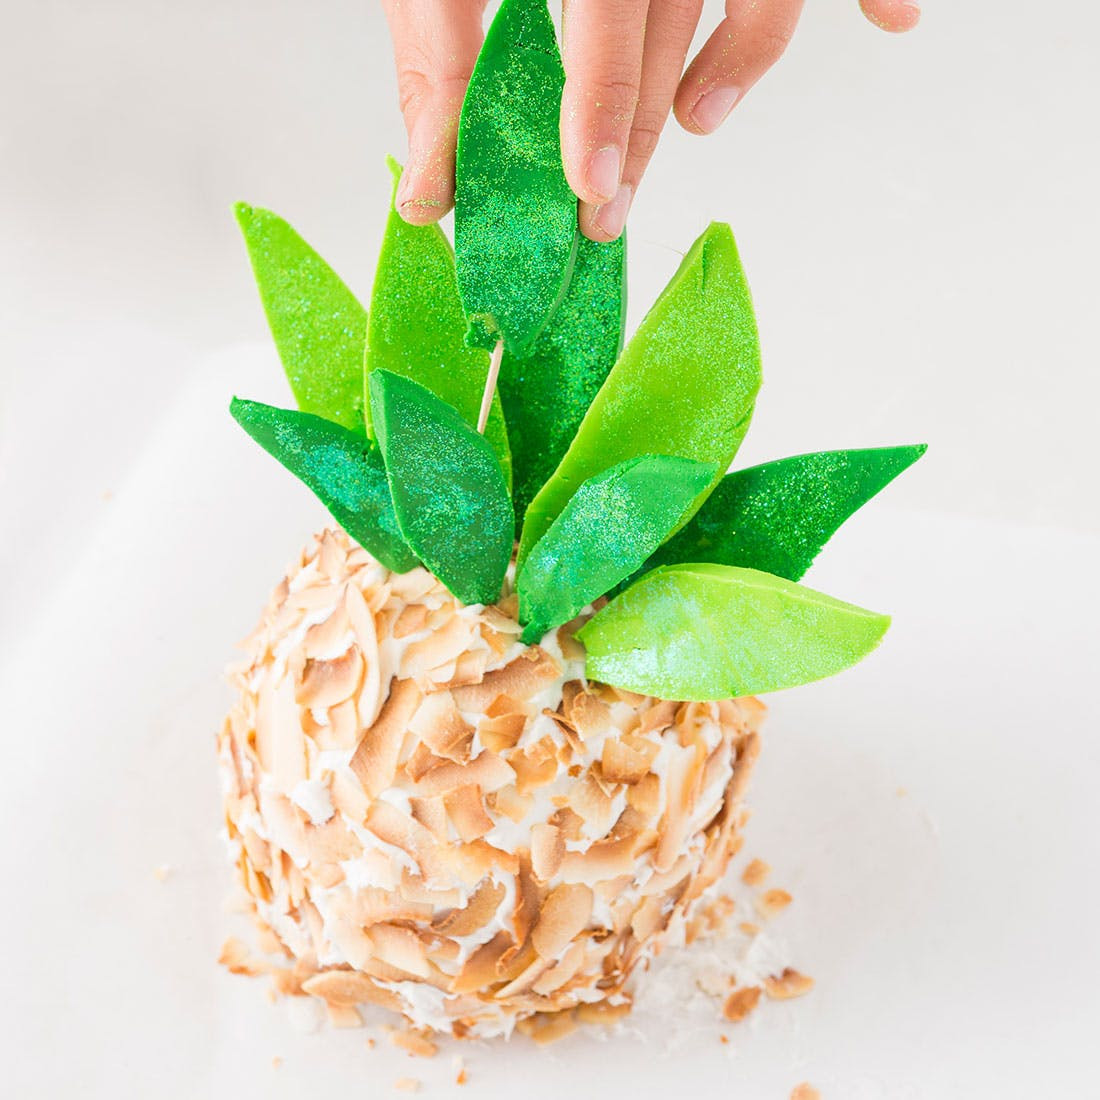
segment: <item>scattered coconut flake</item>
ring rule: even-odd
[[[814,980],[792,968],[786,967],[778,977],[765,978],[764,987],[769,997],[773,999],[789,999],[805,995],[814,987]]]
[[[418,1078],[410,1077],[403,1077],[396,1079],[393,1086],[396,1091],[411,1092],[418,1092],[422,1084]]]
[[[162,864],[154,868],[153,875],[159,882],[165,882],[171,877],[174,872],[174,868],[168,864]]]
[[[741,1022],[756,1007],[762,994],[762,989],[757,986],[736,990],[729,995],[724,1002],[722,1012],[724,1017],[731,1022]]]
[[[773,916],[790,904],[793,899],[790,893],[781,889],[770,889],[755,900],[755,906],[760,915],[766,918]]]
[[[744,869],[740,879],[747,885],[755,887],[762,885],[770,873],[771,869],[767,863],[759,859],[752,859]]]
[[[790,1095],[790,1100],[821,1100],[821,1093],[806,1081],[794,1087]]]

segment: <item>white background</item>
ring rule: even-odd
[[[893,39],[868,26],[850,1],[811,2],[788,56],[711,140],[669,130],[630,221],[632,324],[710,218],[731,221],[755,292],[768,378],[744,461],[821,448],[928,440],[930,454],[842,535],[810,578],[827,591],[896,613],[892,639],[866,666],[834,682],[775,699],[750,839],[798,898],[782,929],[819,989],[738,1033],[732,1062],[708,1038],[691,1056],[583,1039],[548,1055],[517,1046],[480,1052],[481,1095],[495,1095],[520,1074],[531,1097],[578,1090],[596,1072],[610,1097],[641,1073],[640,1095],[659,1095],[694,1073],[701,1095],[781,1097],[804,1078],[832,1097],[1088,1096],[1096,1086],[1086,1052],[1098,1022],[1096,693],[1100,494],[1096,489],[1098,222],[1096,11],[1091,5],[931,4],[917,33]],[[0,618],[2,937],[8,956],[0,1045],[18,1096],[299,1096],[306,1084],[385,1095],[400,1073],[444,1076],[336,1034],[302,1040],[248,983],[221,975],[210,962],[225,931],[211,735],[227,699],[218,671],[319,512],[233,430],[223,408],[232,392],[279,400],[283,390],[271,352],[229,206],[240,198],[283,212],[365,298],[388,196],[383,154],[404,150],[384,21],[370,1],[2,2],[0,41]],[[163,862],[177,869],[165,885],[151,874]]]

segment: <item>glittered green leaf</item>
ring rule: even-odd
[[[813,453],[772,462],[726,475],[690,522],[649,560],[649,567],[680,562],[707,562],[758,569],[794,581],[799,580],[831,536],[849,517],[924,453],[925,445]]]
[[[576,199],[565,178],[562,162],[559,125],[564,73],[546,0],[504,0],[490,27],[469,83],[459,123],[456,163],[455,242],[460,293],[468,323],[467,342],[490,350],[502,338],[507,349],[516,354],[524,354],[563,298],[572,270],[577,246]]]
[[[424,387],[407,378],[384,370],[373,370],[369,381],[373,423],[384,458],[397,520],[404,537],[425,564],[463,604],[492,603],[498,600],[512,550],[514,521],[511,501],[498,460],[489,442],[466,423],[462,416]]]
[[[689,564],[660,568],[648,574],[607,605],[577,633],[587,650],[587,678],[639,693],[677,700],[715,700],[773,691],[826,678],[858,662],[876,647],[889,625],[889,618],[848,604],[786,580],[755,570],[711,564]]]
[[[339,277],[288,223],[270,211],[240,203],[234,208],[246,242],[265,311],[291,388],[300,409],[357,431],[363,430],[363,355],[366,342],[367,313]]]
[[[282,410],[256,402],[234,398],[229,409],[239,424],[259,444],[314,492],[343,529],[376,559],[394,572],[407,572],[419,564],[399,533],[381,454],[362,435],[312,414],[293,410]]]
[[[525,516],[520,553],[521,562],[582,482],[617,462],[651,451],[658,443],[662,452],[717,464],[715,483],[731,462],[746,431],[760,382],[760,363],[756,326],[749,292],[730,228],[715,222],[699,238],[627,346],[601,388],[557,470],[532,503]]]
[[[625,236],[604,245],[581,237],[574,272],[563,301],[524,359],[504,353],[498,388],[508,421],[514,468],[513,500],[520,517],[556,468],[621,349],[625,311]]]
[[[458,295],[453,250],[438,225],[412,226],[400,217],[392,203],[373,285],[367,334],[366,370],[384,369],[416,380],[458,411],[472,426],[476,426],[490,358],[484,350],[464,345],[465,321]],[[511,459],[500,399],[495,398],[484,433],[496,451],[507,480],[511,475]],[[392,157],[389,161],[395,193],[402,169]],[[372,432],[369,403],[366,408],[368,432]]]
[[[674,457],[649,455],[622,462],[585,482],[529,554],[516,582],[521,621],[528,624],[522,640],[530,645],[549,630],[568,621],[640,566],[668,535],[695,498],[713,480],[715,465]]]

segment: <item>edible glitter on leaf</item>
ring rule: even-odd
[[[565,178],[560,145],[560,113],[564,73],[546,0],[504,0],[490,27],[468,85],[459,123],[456,159],[455,243],[459,289],[468,324],[467,342],[490,350],[500,339],[513,354],[525,354],[562,299],[570,279],[577,248],[576,199]]]
[[[532,644],[550,629],[563,624],[638,568],[668,535],[700,492],[714,479],[715,465],[675,457],[648,455],[621,463],[584,483],[529,554],[517,580],[521,621],[528,624],[522,640]]]
[[[397,521],[404,538],[425,564],[459,600],[467,604],[486,604],[498,601],[513,547],[514,520],[511,502],[500,465],[490,444],[453,409],[420,384],[385,370],[372,370],[370,377],[372,418],[384,459]]]
[[[403,574],[419,564],[400,535],[380,451],[360,434],[315,415],[234,398],[229,409],[239,424],[259,444],[313,491],[343,529],[387,568]]]
[[[682,562],[707,562],[758,569],[797,582],[805,573],[816,556],[844,521],[925,453],[926,445],[907,446],[813,453],[771,462],[726,475],[690,522],[649,560],[647,567]]]
[[[363,355],[366,343],[367,313],[336,273],[286,221],[269,211],[239,203],[234,209],[248,249],[266,315],[294,396],[300,409],[359,432],[364,430]]]
[[[498,387],[508,423],[514,470],[513,500],[520,518],[562,459],[587,411],[621,350],[625,317],[625,235],[605,245],[581,237],[574,271],[564,300],[524,358],[504,353]]]
[[[476,426],[490,358],[483,349],[466,347],[464,340],[466,324],[458,294],[453,249],[438,225],[412,226],[399,216],[392,201],[373,285],[367,330],[366,372],[381,368],[417,381],[457,410],[471,426]],[[511,476],[511,458],[500,398],[494,399],[485,433],[497,454],[508,481]],[[400,165],[390,157],[394,197],[401,172]],[[369,403],[366,408],[368,433],[372,431]]]
[[[620,461],[659,449],[664,453],[715,463],[719,471],[713,485],[730,464],[748,427],[760,380],[760,357],[751,299],[730,228],[715,222],[697,240],[608,375],[557,470],[532,503],[525,516],[520,549],[521,562],[583,481]]]
[[[586,674],[589,678],[643,694],[676,700],[707,701],[774,691],[823,679],[857,663],[877,646],[889,625],[889,618],[846,603],[784,579],[755,570],[703,563],[662,567],[646,575],[596,614],[577,634],[587,649]]]

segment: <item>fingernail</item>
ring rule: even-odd
[[[740,88],[730,86],[716,88],[704,94],[697,102],[691,113],[691,118],[699,129],[706,133],[712,132],[718,128],[729,114],[740,97]]]
[[[407,166],[403,171],[399,182],[395,197],[395,204],[399,209],[403,206],[410,200],[412,193],[412,176]]]
[[[604,234],[613,239],[618,238],[622,233],[633,196],[631,185],[623,184],[618,189],[613,199],[608,203],[599,207],[595,214],[594,220],[595,224]]]
[[[617,194],[622,167],[622,157],[619,149],[614,146],[607,146],[600,149],[590,157],[586,175],[586,185],[598,202],[611,202]]]

